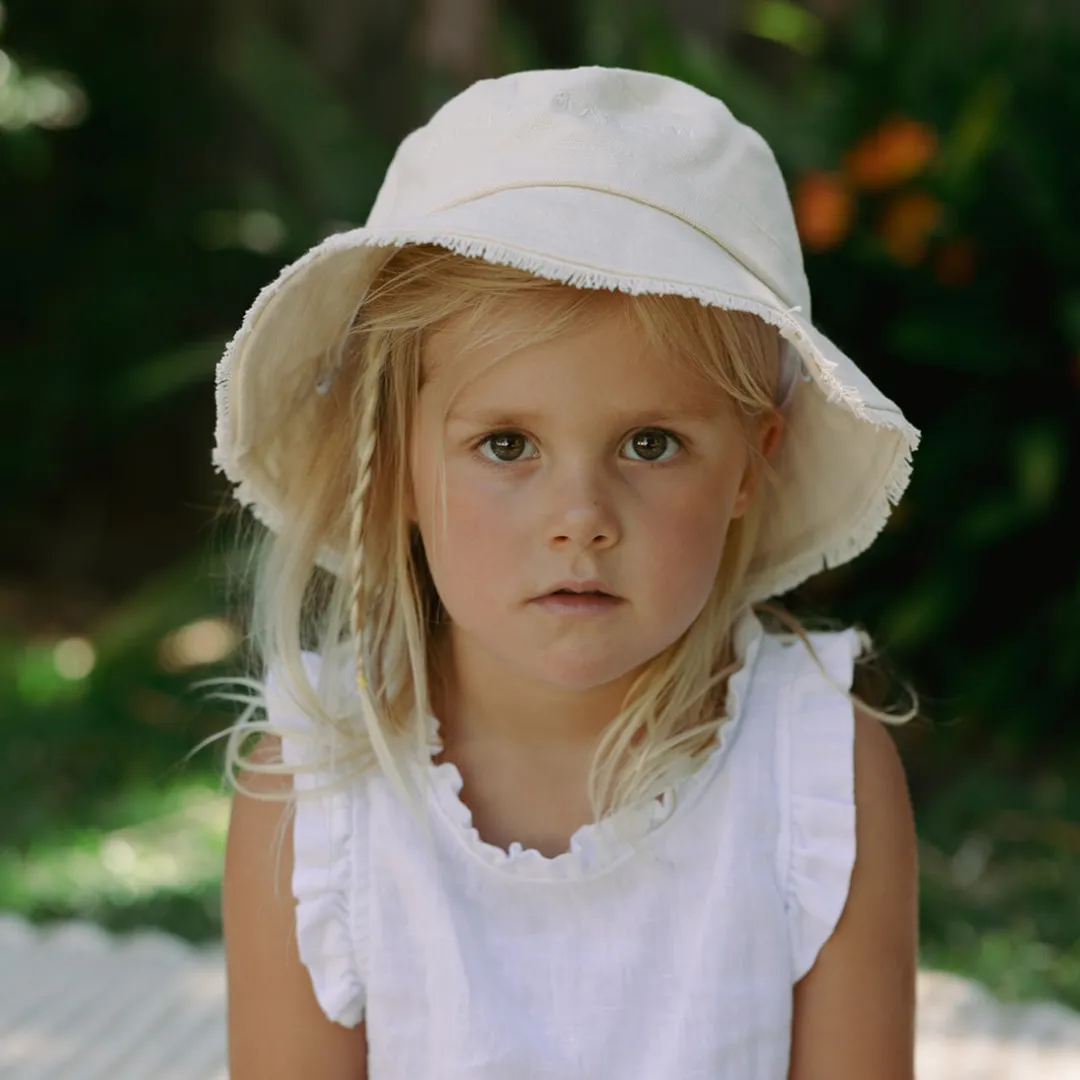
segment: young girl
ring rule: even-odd
[[[217,462],[269,530],[254,589],[259,694],[230,736],[230,765],[237,784],[227,855],[224,902],[232,1080],[783,1080],[901,1080],[912,1076],[916,925],[914,838],[905,784],[890,737],[850,694],[858,633],[772,632],[753,606],[866,549],[906,485],[917,433],[850,360],[811,324],[807,285],[785,185],[768,146],[716,100],[674,79],[633,71],[587,68],[521,73],[473,85],[402,142],[365,227],[331,237],[285,271],[256,301],[220,367]]]

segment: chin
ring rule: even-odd
[[[561,690],[583,692],[620,680],[637,671],[650,657],[635,661],[607,656],[588,658],[580,655],[571,657],[551,657],[545,662],[528,664],[526,669],[531,677],[539,682],[546,683]]]

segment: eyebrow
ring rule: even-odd
[[[677,424],[689,421],[706,422],[715,420],[718,412],[703,401],[697,404],[690,404],[677,408],[648,408],[641,410],[621,412],[614,415],[613,422],[616,426],[628,428],[652,425]],[[465,422],[492,429],[523,427],[534,427],[544,419],[544,414],[529,409],[513,410],[501,408],[480,408],[475,410],[454,408],[447,415],[447,420]]]

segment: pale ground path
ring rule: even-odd
[[[114,938],[87,924],[67,924],[47,930],[34,930],[18,919],[0,916],[0,1079],[5,1080],[225,1080],[224,977],[220,949],[195,950],[174,939],[154,933]],[[923,971],[919,982],[918,1080],[1080,1080],[1080,1016],[1058,1005],[1001,1005],[975,984],[950,976]]]

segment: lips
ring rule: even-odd
[[[609,590],[603,582],[591,579],[580,581],[565,581],[556,583],[551,589],[540,597],[563,595],[576,595],[606,597],[614,599],[619,598]]]
[[[592,618],[609,614],[622,608],[626,601],[610,594],[597,592],[580,592],[569,590],[551,592],[532,601],[533,606],[559,618]]]

